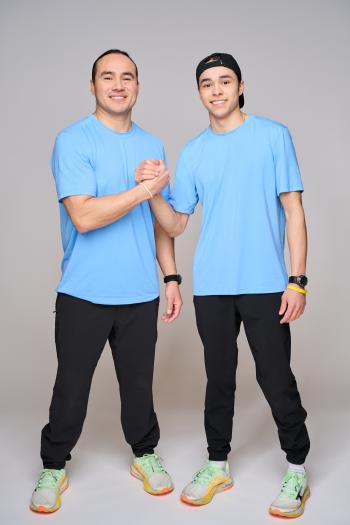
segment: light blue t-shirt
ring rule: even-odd
[[[154,217],[147,201],[138,205],[123,217],[107,226],[81,234],[75,228],[62,202],[63,197],[78,195],[89,195],[97,197],[115,194],[135,187],[135,167],[144,160],[152,158],[165,160],[164,149],[159,139],[139,127],[133,122],[129,131],[124,133],[114,131],[103,124],[92,114],[61,131],[57,136],[52,156],[52,169],[56,184],[60,210],[61,232],[64,254],[62,264],[62,275],[57,291],[99,304],[129,304],[150,301],[159,296],[159,291],[154,232]],[[168,200],[169,196],[168,186],[161,194]]]
[[[290,133],[284,125],[265,118],[251,115],[242,125],[226,133],[216,133],[209,127],[183,147],[178,161],[175,180],[170,202],[176,211],[192,215],[198,202],[202,205],[202,217],[201,232],[194,259],[194,295],[225,295],[249,293],[269,293],[283,291],[288,281],[284,257],[285,215],[279,196],[282,192],[303,191],[303,186]]]

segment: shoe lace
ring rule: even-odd
[[[37,485],[37,488],[55,488],[55,486],[59,478],[59,474],[53,470],[51,469],[42,469]]]
[[[293,499],[296,499],[303,484],[303,475],[295,472],[288,472],[283,479],[282,484],[281,494]]]
[[[193,483],[198,483],[204,485],[208,484],[214,476],[218,474],[218,471],[223,470],[218,467],[211,465],[209,463],[205,465],[202,468],[197,471],[193,478]]]
[[[142,457],[138,458],[138,461],[144,469],[148,474],[157,473],[166,473],[166,472],[161,462],[161,458],[158,454],[152,453],[154,454],[144,454]]]

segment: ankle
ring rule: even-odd
[[[288,465],[288,471],[292,471],[301,474],[306,474],[306,472],[304,464],[299,465],[290,463]]]

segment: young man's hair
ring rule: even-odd
[[[134,61],[127,52],[122,50],[116,49],[111,49],[106,51],[97,58],[94,63],[92,69],[92,82],[94,83],[95,81],[97,65],[98,61],[105,56],[111,54],[120,54],[125,56],[131,60],[135,66],[136,74],[136,79],[138,83],[138,69],[136,64]]]

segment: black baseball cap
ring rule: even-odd
[[[205,70],[209,68],[221,66],[231,69],[237,76],[239,83],[242,79],[241,70],[237,62],[233,56],[229,54],[225,53],[213,53],[202,60],[201,60],[197,66],[196,71],[196,75],[197,85],[199,89],[199,77]],[[239,105],[241,109],[244,105],[244,97],[243,92],[239,97]]]

